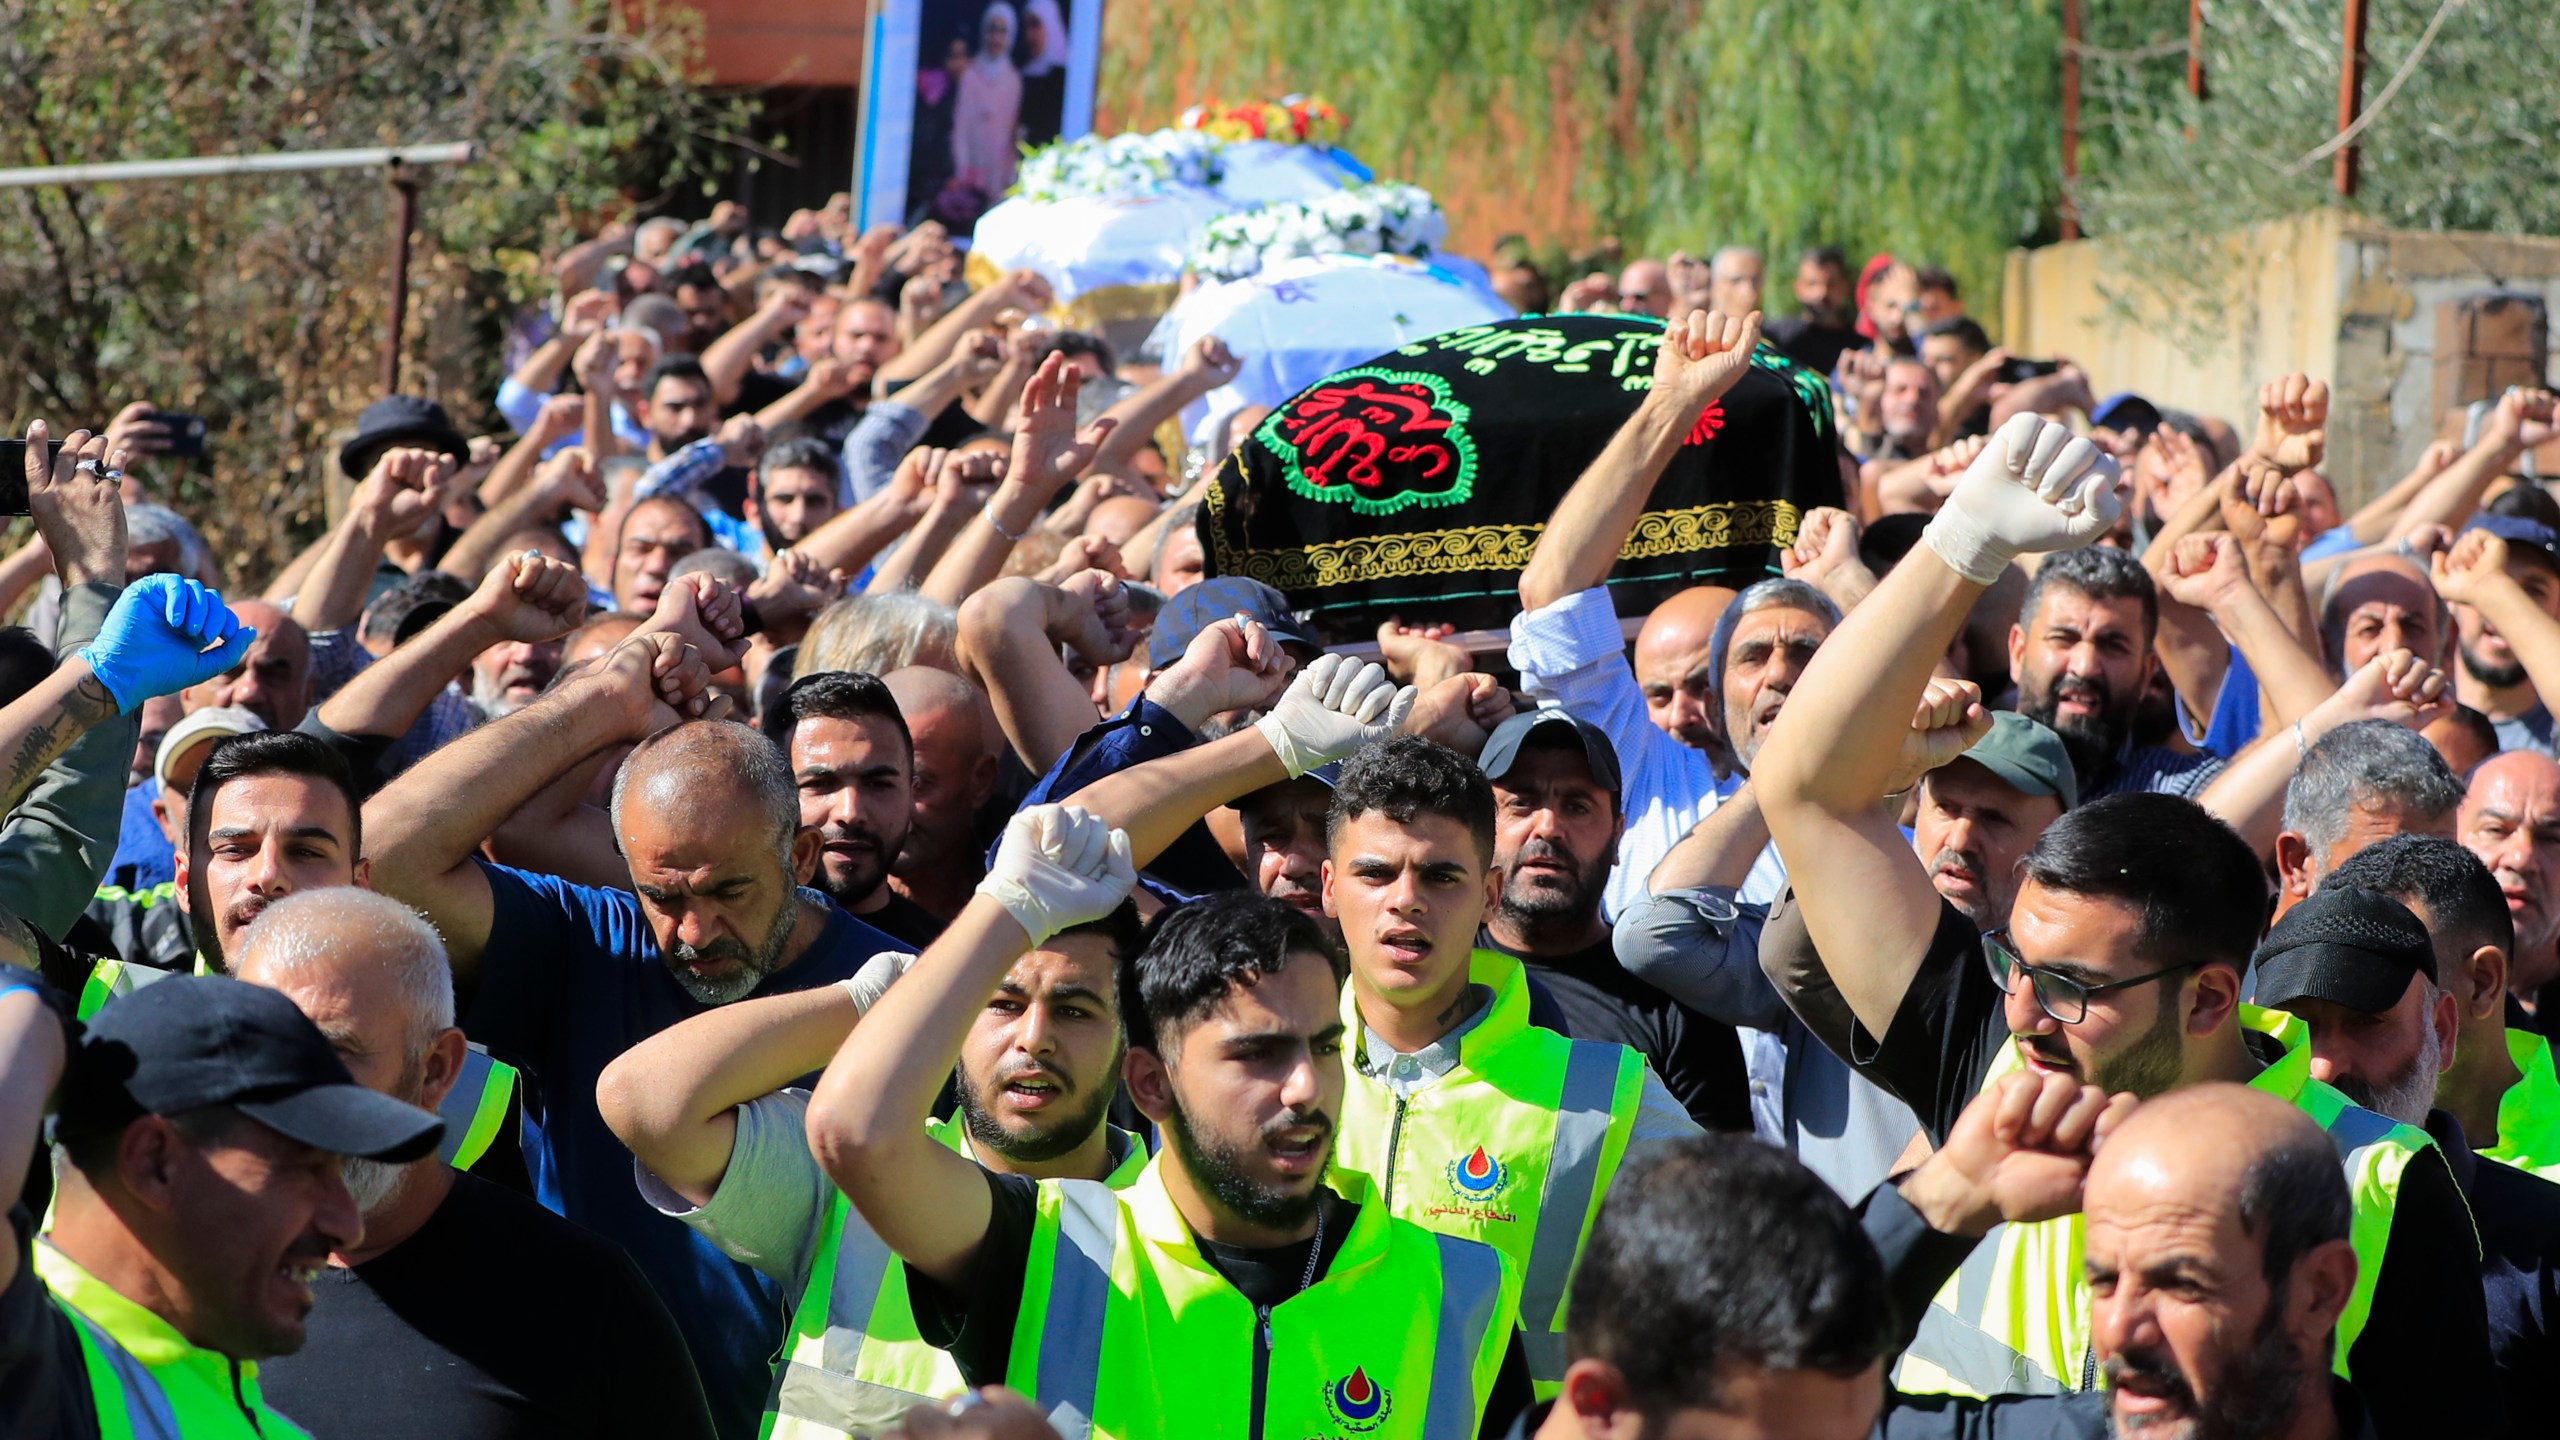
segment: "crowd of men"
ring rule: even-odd
[[[337,459],[354,488],[341,518],[254,599],[169,508],[161,396],[68,434],[27,425],[31,539],[0,570],[28,625],[0,634],[0,1163],[26,1180],[0,1271],[0,1433],[13,1437],[1809,1437],[2532,1433],[2560,1395],[2560,1095],[2541,1003],[2560,975],[2560,505],[2519,460],[2560,433],[2548,391],[2510,390],[2351,515],[2324,478],[2327,388],[2286,374],[2217,416],[2183,413],[1991,345],[1942,270],[1808,251],[1788,316],[1762,327],[1762,258],[1738,247],[1573,281],[1553,303],[1664,317],[1651,388],[1544,527],[1503,646],[1472,651],[1423,615],[1343,646],[1261,583],[1202,573],[1198,476],[1168,421],[1237,371],[1218,341],[1150,366],[1051,323],[1037,274],[967,283],[940,227],[853,233],[836,206],[766,235],[721,214],[614,229],[557,256],[558,299],[520,320],[486,438],[416,396],[372,405]],[[1608,581],[1657,478],[1763,344],[1832,379],[1848,503],[1805,514],[1771,576],[1619,615]],[[1495,283],[1544,309],[1547,280],[1499,263]]]

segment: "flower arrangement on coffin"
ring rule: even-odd
[[[1278,102],[1230,105],[1212,101],[1189,108],[1178,119],[1183,129],[1205,132],[1225,141],[1259,140],[1327,148],[1340,144],[1348,124],[1338,109],[1319,97],[1292,95]]]
[[[1223,176],[1222,139],[1198,130],[1167,129],[1144,133],[1133,132],[1105,137],[1090,135],[1057,142],[1026,152],[1013,193],[1041,203],[1087,197],[1110,197],[1156,193],[1175,186],[1213,188]]]
[[[1248,278],[1269,267],[1297,258],[1334,254],[1428,257],[1447,233],[1446,220],[1427,190],[1397,182],[1356,186],[1309,200],[1221,216],[1209,222],[1191,251],[1187,266],[1207,280],[1228,281]]]

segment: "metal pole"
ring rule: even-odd
[[[2354,126],[2358,117],[2364,68],[2367,11],[2365,0],[2345,0],[2345,11],[2337,128],[2342,135]],[[2340,148],[2335,155],[2333,186],[2340,198],[2351,198],[2356,194],[2359,178],[2359,145],[2351,143]]]
[[[387,322],[383,361],[382,393],[387,396],[399,393],[401,344],[405,318],[411,238],[415,223],[418,182],[396,159],[391,163],[388,178],[397,195]]]
[[[2061,169],[2063,186],[2060,204],[2062,239],[2077,240],[2082,233],[2071,191],[2076,179],[2079,132],[2081,18],[2079,0],[2062,0],[2063,36]]]
[[[406,165],[465,163],[475,158],[476,146],[468,141],[399,147],[307,151],[0,169],[0,188],[120,182]]]
[[[2204,31],[2203,0],[2189,0],[2189,34],[2187,82],[2191,96],[2199,102],[2209,98],[2203,56]]]

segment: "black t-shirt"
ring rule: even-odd
[[[1799,314],[1771,322],[1764,331],[1769,342],[1782,352],[1826,378],[1832,375],[1843,351],[1865,344],[1864,339],[1852,327],[1818,324],[1808,315]]]
[[[2560,1276],[2560,1186],[2514,1167],[2478,1156],[2452,1117],[2439,1110],[2430,1114],[2427,1128],[2437,1139],[2469,1203],[2484,1253],[2481,1270],[2493,1364],[2497,1371],[2512,1435],[2532,1434],[2560,1413]]]
[[[1003,1383],[1023,1295],[1037,1215],[1038,1182],[1027,1177],[983,1171],[990,1189],[990,1219],[966,1287],[951,1287],[908,1266],[910,1308],[922,1339],[948,1350],[965,1379],[973,1386]],[[1322,1232],[1305,1241],[1259,1250],[1194,1238],[1204,1260],[1252,1304],[1265,1309],[1287,1301],[1326,1273],[1358,1218],[1360,1206],[1328,1188],[1321,1193]],[[1498,1434],[1531,1399],[1525,1360],[1515,1332],[1485,1414],[1483,1434]],[[1310,1252],[1319,1241],[1323,1247],[1310,1270]],[[1259,1436],[1262,1416],[1251,1416],[1252,1431]]]
[[[930,912],[887,886],[884,881],[883,890],[889,898],[877,911],[859,914],[858,918],[904,943],[919,954],[937,938],[945,927],[945,923]]]
[[[0,1296],[0,1435],[13,1440],[92,1440],[101,1433],[75,1325],[54,1303],[33,1265],[34,1216],[24,1205],[9,1210],[16,1269]]]
[[[1622,1044],[1642,1054],[1670,1093],[1699,1125],[1712,1130],[1747,1131],[1751,1128],[1746,1075],[1738,1038],[1731,1027],[1701,1016],[1619,965],[1609,940],[1564,956],[1532,957],[1499,945],[1489,934],[1480,934],[1478,945],[1518,957],[1533,981],[1545,987],[1562,1019],[1562,1032],[1574,1038]]]
[[[421,1440],[628,1436],[711,1437],[713,1428],[697,1375],[669,1312],[620,1248],[518,1195],[465,1174],[418,1233],[354,1269],[327,1266],[316,1281],[304,1348],[262,1364],[260,1378],[270,1404],[323,1440]]]
[[[2491,1434],[2499,1431],[2503,1408],[2490,1362],[2489,1335],[2472,1220],[2442,1150],[2429,1146],[2404,1168],[2368,1319],[2348,1353],[2357,1389],[2383,1433]],[[1852,1065],[1912,1107],[1934,1143],[1941,1143],[1958,1114],[1979,1093],[1988,1069],[2010,1038],[2001,993],[1983,961],[1981,933],[1971,921],[1942,899],[1937,930],[1881,1044],[1858,1025],[1851,1034]],[[2249,1051],[2263,1066],[2282,1053],[2274,1041],[2251,1031]]]
[[[799,387],[800,381],[750,369],[741,379],[737,394],[727,408],[727,414],[753,414],[780,400]],[[848,399],[838,398],[826,402],[794,423],[804,432],[821,439],[831,446],[839,446],[861,417],[861,408]]]

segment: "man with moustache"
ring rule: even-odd
[[[1169,1143],[1127,1190],[994,1172],[970,1163],[924,1133],[935,1093],[987,996],[1029,947],[1120,906],[1136,878],[1129,837],[1074,806],[1039,806],[1013,818],[984,887],[913,970],[879,999],[827,1069],[808,1109],[809,1145],[873,1230],[903,1259],[919,1329],[944,1343],[971,1384],[1009,1383],[1065,1431],[1123,1437],[1337,1433],[1345,1424],[1385,1437],[1470,1434],[1526,1396],[1496,1396],[1518,1307],[1518,1274],[1498,1251],[1400,1221],[1356,1175],[1327,1172],[1344,1091],[1341,959],[1302,913],[1264,897],[1227,892],[1170,912],[1122,974],[1126,1084]],[[1359,738],[1357,710],[1326,732]]]
[[[892,1423],[910,1406],[958,1392],[967,1384],[949,1354],[924,1342],[910,1304],[904,1267],[839,1193],[812,1153],[806,1121],[810,1095],[798,1079],[824,1069],[881,994],[916,961],[912,955],[878,955],[850,984],[749,1000],[695,1017],[640,1043],[608,1067],[598,1085],[601,1111],[637,1157],[640,1189],[649,1203],[782,1284],[794,1320],[767,1410],[768,1438],[794,1440],[868,1433]],[[1124,1046],[1118,1011],[1118,967],[1138,954],[1140,926],[1134,908],[1124,903],[1099,920],[1071,927],[1026,953],[975,1015],[953,1071],[957,1113],[924,1126],[933,1140],[996,1173],[1042,1180],[1086,1180],[1125,1190],[1149,1159],[1140,1137],[1104,1123],[1119,1088]]]
[[[693,646],[671,633],[639,633],[542,699],[439,750],[374,797],[365,814],[374,887],[421,910],[443,935],[459,991],[469,994],[466,1032],[529,1072],[523,1150],[541,1203],[625,1247],[685,1333],[720,1433],[754,1433],[784,1329],[777,1285],[645,1203],[630,1181],[628,1153],[597,1112],[596,1077],[630,1045],[682,1020],[751,995],[801,991],[844,981],[898,942],[795,881],[815,865],[819,836],[804,829],[789,762],[779,747],[750,728],[706,716],[709,667]],[[533,798],[623,745],[633,746],[614,775],[609,817],[630,890],[587,885],[482,860],[480,843]]]
[[[1613,917],[1645,897],[1645,878],[1668,851],[1726,800],[1733,787],[1695,741],[1704,737],[1673,698],[1702,667],[1734,761],[1741,769],[1809,653],[1837,622],[1838,609],[1814,587],[1792,580],[1765,580],[1723,607],[1711,627],[1699,626],[1710,597],[1694,590],[1672,601],[1678,618],[1642,652],[1649,674],[1640,685],[1606,581],[1656,484],[1709,406],[1734,384],[1760,340],[1758,312],[1696,311],[1666,331],[1643,402],[1574,483],[1550,519],[1517,583],[1522,612],[1512,621],[1507,656],[1531,700],[1564,709],[1601,730],[1619,757],[1624,828],[1603,909]],[[1749,898],[1773,898],[1780,877],[1774,859]],[[1690,648],[1704,628],[1705,654]]]
[[[310,1343],[265,1365],[262,1379],[274,1403],[322,1435],[480,1440],[657,1435],[708,1438],[712,1432],[697,1378],[672,1319],[623,1251],[512,1191],[470,1175],[431,1154],[403,1163],[348,1159],[343,1178],[363,1218],[362,1235],[338,1243],[314,1281]],[[234,966],[239,979],[284,993],[317,1026],[360,1085],[394,1100],[435,1112],[462,1077],[469,1050],[455,1025],[451,973],[442,943],[424,919],[398,902],[350,885],[291,894],[270,905],[243,937]]]
[[[2560,764],[2535,751],[2504,752],[2482,763],[2473,773],[2457,818],[2458,840],[2489,868],[2505,899],[2515,929],[2506,986],[2516,1005],[2515,1027],[2549,1035],[2552,1021],[2541,1013],[2541,995],[2560,975],[2560,868]]]
[[[2158,615],[2155,582],[2134,556],[2107,546],[2089,546],[2052,555],[2035,572],[2009,639],[2011,668],[2018,685],[2017,710],[2059,734],[2072,756],[2083,800],[2143,790],[2195,799],[2225,767],[2219,756],[2132,744],[2134,714],[2159,664],[2153,647]]]
[[[2259,862],[2244,841],[2186,799],[2126,792],[2083,803],[2050,826],[2026,855],[2008,927],[1988,937],[1934,889],[1882,796],[1906,760],[1907,710],[1978,595],[2020,553],[2061,551],[2039,578],[2112,525],[2118,508],[2116,467],[2062,427],[2030,416],[2011,420],[1966,473],[1916,546],[1814,659],[1754,770],[1774,837],[1784,852],[1826,982],[1852,1018],[1846,1059],[1912,1106],[1934,1143],[1985,1083],[2012,1072],[2055,1073],[2147,1097],[2213,1081],[2243,1082],[2302,1110],[2329,1132],[2354,1192],[2359,1271],[2336,1357],[2384,1423],[2492,1425],[2486,1339],[2473,1241],[2450,1169],[2424,1133],[2361,1110],[2315,1078],[2299,1022],[2241,1003],[2242,975],[2262,927],[2266,897]],[[2004,1229],[1966,1282],[1941,1290],[1898,1377],[1904,1387],[1983,1396],[2021,1387],[2081,1390],[2093,1384],[2093,1293],[2069,1259],[2084,1238],[2073,1220]],[[2036,631],[2071,630],[2075,645],[2051,660],[2091,665],[2143,617],[2134,603],[2047,584]],[[1960,724],[1928,740],[1954,754],[1990,722],[1969,705]],[[2044,681],[2067,678],[2062,663],[2047,663]]]
[[[440,1128],[435,1116],[357,1085],[317,1029],[282,995],[224,977],[178,977],[116,1002],[82,1033],[32,972],[33,953],[19,948],[0,969],[0,1173],[23,1177],[35,1160],[49,1110],[61,1163],[51,1223],[42,1236],[24,1205],[11,1206],[12,1247],[0,1264],[0,1433],[37,1440],[116,1440],[143,1435],[228,1440],[276,1440],[306,1433],[271,1407],[260,1386],[259,1364],[305,1345],[315,1279],[332,1251],[358,1242],[364,1222],[339,1170],[346,1157],[403,1163],[433,1150]]]
[[[2554,751],[2554,722],[2543,691],[2560,678],[2560,576],[2560,535],[2535,520],[2483,511],[2467,524],[2452,550],[2434,560],[2433,579],[2437,593],[2452,606],[2459,639],[2458,699],[2490,718],[2503,750]]]
[[[1493,787],[1496,811],[1494,865],[1502,877],[1498,900],[1485,915],[1479,946],[1515,957],[1554,999],[1569,1036],[1624,1045],[1639,1052],[1693,1120],[1708,1129],[1737,1130],[1751,1126],[1739,1047],[1730,1026],[1707,1020],[1621,966],[1600,904],[1623,824],[1615,751],[1599,729],[1560,710],[1541,709],[1512,717],[1493,730],[1477,762]]]
[[[877,677],[856,672],[825,672],[796,680],[762,721],[767,734],[786,749],[798,789],[802,828],[818,833],[818,866],[806,880],[852,914],[920,951],[940,931],[942,922],[887,885],[889,872],[908,836],[913,806],[913,750],[895,698]]]
[[[2349,857],[2392,835],[2419,834],[2452,838],[2465,789],[2435,747],[2409,728],[2384,719],[2340,725],[2309,746],[2286,790],[2283,819],[2274,854],[2278,884],[2277,917],[2313,893],[2327,875]]]

